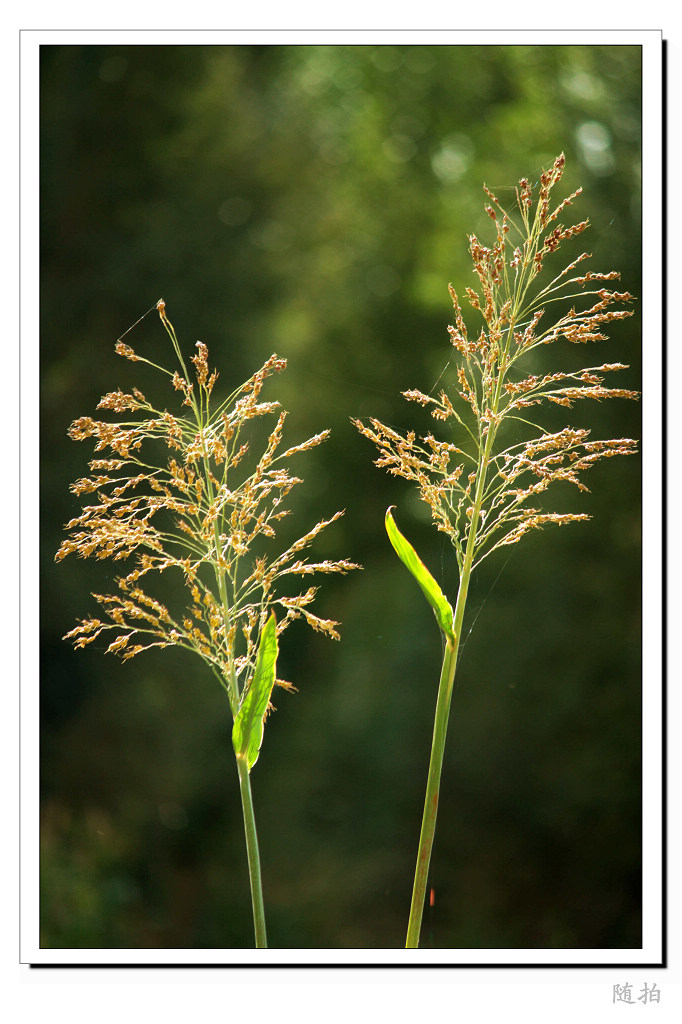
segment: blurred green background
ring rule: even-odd
[[[621,269],[623,288],[640,295],[640,49],[626,46],[68,46],[41,47],[42,673],[42,946],[56,948],[230,948],[252,946],[252,926],[229,708],[216,682],[199,661],[166,650],[124,664],[94,647],[76,652],[61,637],[111,583],[115,565],[53,559],[65,522],[80,507],[67,485],[84,472],[90,449],[65,437],[71,419],[92,414],[102,393],[133,384],[154,390],[145,370],[114,355],[114,341],[161,296],[187,353],[202,339],[227,394],[275,351],[290,363],[264,394],[287,407],[290,444],[330,426],[332,439],[295,463],[305,482],[292,495],[301,532],[341,507],[347,514],[319,540],[320,557],[349,557],[366,567],[350,576],[324,579],[316,611],[343,623],[340,645],[295,624],[284,636],[278,673],[300,691],[278,695],[253,776],[270,944],[282,948],[400,948],[404,943],[441,655],[437,626],[414,582],[391,551],[382,526],[385,508],[396,503],[398,522],[453,599],[456,579],[452,554],[409,485],[373,467],[375,453],[348,420],[373,415],[400,428],[434,424],[399,392],[453,382],[448,281],[461,292],[472,282],[466,234],[488,232],[483,181],[512,207],[514,182],[567,153],[562,196],[582,184],[585,194],[568,213],[593,222],[564,260],[588,248],[594,269]],[[554,509],[590,512],[590,522],[535,534],[485,563],[473,585],[454,698],[430,881],[436,900],[425,912],[422,947],[636,947],[641,944],[640,683],[640,467],[638,458],[608,460],[591,471],[590,494],[555,491]],[[551,346],[552,367],[628,362],[617,386],[640,387],[640,311],[597,350]],[[594,438],[639,437],[639,405],[616,401],[562,411],[556,423],[592,426]],[[152,313],[125,340],[167,366],[173,359],[162,326]],[[174,410],[178,395],[154,393]]]

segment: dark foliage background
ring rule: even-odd
[[[415,418],[399,391],[452,382],[449,280],[462,291],[471,280],[466,235],[487,230],[482,182],[512,203],[512,185],[566,151],[565,194],[583,184],[576,220],[588,215],[594,227],[577,241],[594,254],[594,269],[621,269],[623,287],[640,294],[640,51],[627,46],[292,46],[47,46],[42,48],[42,379],[42,720],[42,944],[47,947],[241,947],[253,941],[229,708],[200,662],[164,651],[124,664],[94,648],[75,653],[61,638],[115,573],[114,565],[53,561],[64,523],[78,506],[67,485],[84,471],[89,450],[65,438],[70,420],[93,411],[101,393],[150,379],[114,354],[114,340],[162,295],[187,353],[202,339],[227,391],[251,374],[273,350],[290,361],[267,393],[287,406],[290,443],[331,426],[331,441],[302,458],[296,509],[301,529],[340,508],[348,510],[317,551],[362,562],[364,572],[325,581],[318,612],[343,622],[340,645],[293,626],[284,638],[280,671],[300,692],[279,695],[253,778],[271,946],[399,948],[404,942],[441,654],[434,617],[384,537],[383,511],[394,502],[402,527],[446,590],[454,596],[454,560],[408,485],[373,467],[373,452],[348,419],[373,415],[404,428]],[[486,565],[475,580],[454,698],[431,879],[436,903],[425,914],[424,947],[625,947],[641,945],[640,700],[640,466],[635,458],[609,461],[593,470],[590,495],[558,494],[559,508],[591,512],[590,523],[537,534]],[[546,354],[556,364],[626,361],[621,387],[640,387],[640,310],[599,351],[553,347]],[[566,413],[565,422],[593,427],[593,437],[639,437],[639,406],[614,402]],[[165,332],[153,313],[126,340],[167,366],[171,361]]]

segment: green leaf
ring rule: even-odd
[[[427,600],[434,610],[439,626],[445,635],[454,643],[455,637],[453,622],[454,614],[450,604],[437,583],[421,560],[412,546],[400,532],[392,517],[392,506],[386,511],[385,524],[388,535],[392,545],[399,557],[414,577],[421,588]]]
[[[249,773],[257,760],[263,737],[265,716],[276,677],[276,662],[278,651],[275,616],[273,612],[262,630],[254,673],[234,721],[232,735],[233,744],[237,758],[246,760]]]

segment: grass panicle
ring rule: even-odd
[[[403,434],[373,418],[368,425],[356,419],[356,427],[380,449],[376,465],[417,484],[421,499],[428,505],[436,528],[451,538],[461,575],[469,542],[472,537],[472,569],[498,547],[518,542],[525,533],[549,524],[561,525],[590,518],[585,514],[545,512],[528,504],[556,482],[565,481],[586,492],[583,473],[601,459],[636,452],[636,441],[629,438],[600,441],[590,440],[590,429],[569,427],[550,433],[528,419],[527,408],[552,404],[570,409],[581,399],[638,398],[636,391],[605,386],[606,375],[629,368],[620,362],[606,362],[579,370],[534,374],[520,368],[531,351],[564,339],[574,344],[605,341],[604,326],[631,316],[632,295],[598,286],[619,277],[617,271],[574,273],[590,255],[584,252],[542,287],[532,288],[550,254],[554,254],[563,241],[580,234],[589,226],[586,220],[565,229],[556,218],[580,193],[580,188],[549,213],[551,192],[563,174],[563,154],[542,176],[535,211],[531,213],[532,189],[524,177],[515,191],[522,222],[517,225],[487,188],[488,210],[496,230],[492,246],[484,246],[474,234],[469,237],[470,252],[480,289],[466,288],[469,303],[484,322],[476,331],[468,332],[456,290],[450,286],[456,324],[447,328],[458,365],[453,389],[427,395],[416,389],[403,392],[405,399],[430,409],[433,419],[452,428],[444,438],[410,431]],[[513,422],[530,428],[530,439],[507,445],[498,443],[504,426]],[[545,323],[548,307],[559,302],[572,304],[556,321]]]
[[[303,618],[314,628],[338,640],[337,623],[317,616],[310,609],[318,588],[311,586],[295,596],[279,595],[276,586],[286,577],[345,572],[357,567],[348,560],[309,561],[308,550],[318,534],[342,515],[340,511],[315,526],[280,553],[250,557],[257,541],[276,539],[277,524],[289,514],[285,500],[301,479],[291,473],[284,461],[327,440],[327,430],[280,453],[286,414],[276,401],[261,401],[261,392],[268,377],[284,370],[287,362],[273,354],[250,379],[213,409],[210,400],[218,374],[209,371],[207,347],[198,341],[193,382],[183,362],[182,373],[161,369],[183,396],[186,415],[157,410],[136,387],[127,395],[119,390],[103,396],[97,409],[136,415],[135,420],[101,421],[82,416],[71,425],[68,435],[75,440],[94,439],[96,457],[89,462],[90,474],[70,486],[76,496],[92,495],[82,511],[65,525],[67,535],[56,554],[57,561],[69,555],[134,562],[134,566],[118,577],[116,593],[94,595],[107,617],[84,619],[66,635],[80,648],[104,634],[114,635],[106,651],[128,659],[152,647],[180,646],[197,654],[214,670],[229,696],[235,713],[255,665],[260,634],[272,610],[276,613],[278,637],[296,618]],[[174,615],[145,588],[145,579],[171,572],[178,574],[186,590],[187,602],[183,615]],[[278,417],[256,466],[239,474],[251,446],[244,435],[251,420],[273,414]],[[115,349],[129,360],[150,362],[119,341]],[[175,332],[161,307],[161,318],[180,356]]]

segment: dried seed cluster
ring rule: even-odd
[[[484,246],[474,234],[469,237],[470,251],[480,290],[465,289],[471,306],[482,315],[483,325],[474,336],[468,332],[456,291],[450,286],[455,322],[448,330],[458,364],[456,381],[450,395],[443,389],[437,397],[413,389],[403,393],[406,399],[430,408],[434,420],[458,423],[459,445],[428,434],[419,438],[413,430],[404,435],[375,419],[354,422],[362,434],[375,443],[381,453],[375,464],[417,484],[421,498],[429,505],[435,525],[452,540],[461,572],[467,560],[471,568],[499,546],[515,543],[528,531],[552,523],[560,525],[590,517],[585,514],[543,512],[527,502],[557,481],[567,481],[587,491],[579,475],[600,459],[636,451],[636,441],[627,438],[605,441],[589,441],[589,430],[568,427],[551,434],[519,415],[522,410],[546,402],[569,408],[579,399],[638,398],[638,392],[604,386],[605,374],[628,368],[620,363],[605,363],[578,371],[520,375],[516,364],[535,348],[564,338],[575,344],[605,341],[604,325],[632,315],[632,310],[620,307],[634,300],[630,294],[593,286],[619,278],[617,271],[575,273],[590,254],[580,255],[542,287],[531,288],[549,255],[588,227],[587,219],[566,228],[556,220],[580,193],[580,188],[552,209],[551,192],[562,176],[565,160],[562,153],[540,179],[538,195],[533,206],[533,189],[524,177],[515,191],[522,224],[516,224],[489,189],[483,187],[491,203],[485,207],[496,228],[493,246]],[[503,448],[498,442],[501,424],[515,419],[541,433],[529,440]],[[556,321],[545,324],[545,307],[560,300],[570,307]],[[509,241],[511,228],[520,236],[518,246]]]
[[[180,371],[161,370],[182,395],[187,415],[156,410],[139,390],[111,392],[102,398],[97,408],[118,414],[135,413],[135,420],[110,422],[81,417],[70,426],[69,435],[74,440],[94,439],[96,456],[89,463],[90,474],[71,485],[74,494],[88,496],[81,513],[64,526],[68,534],[56,555],[58,561],[70,554],[135,562],[117,581],[117,593],[94,595],[106,617],[82,619],[67,635],[80,648],[106,633],[114,635],[106,650],[127,659],[152,647],[178,646],[195,652],[209,664],[228,692],[235,712],[255,667],[259,636],[271,611],[276,610],[278,635],[295,619],[303,618],[315,629],[337,639],[337,623],[316,616],[310,609],[318,588],[313,586],[294,596],[278,596],[277,583],[285,577],[344,572],[357,567],[348,560],[309,562],[306,552],[319,533],[343,513],[320,522],[283,552],[269,557],[252,551],[257,538],[275,539],[277,523],[289,514],[284,501],[300,479],[290,474],[284,460],[315,447],[329,437],[327,430],[280,453],[286,415],[277,402],[260,400],[266,378],[285,369],[286,362],[274,355],[227,399],[214,406],[210,401],[218,374],[209,370],[207,347],[199,341],[193,361],[195,379],[191,381],[162,300],[157,307],[180,363]],[[186,609],[174,617],[166,606],[144,589],[147,581],[171,570],[178,572],[185,589]],[[252,420],[275,413],[278,419],[254,468],[244,430]],[[119,339],[115,350],[127,359],[150,363]]]

